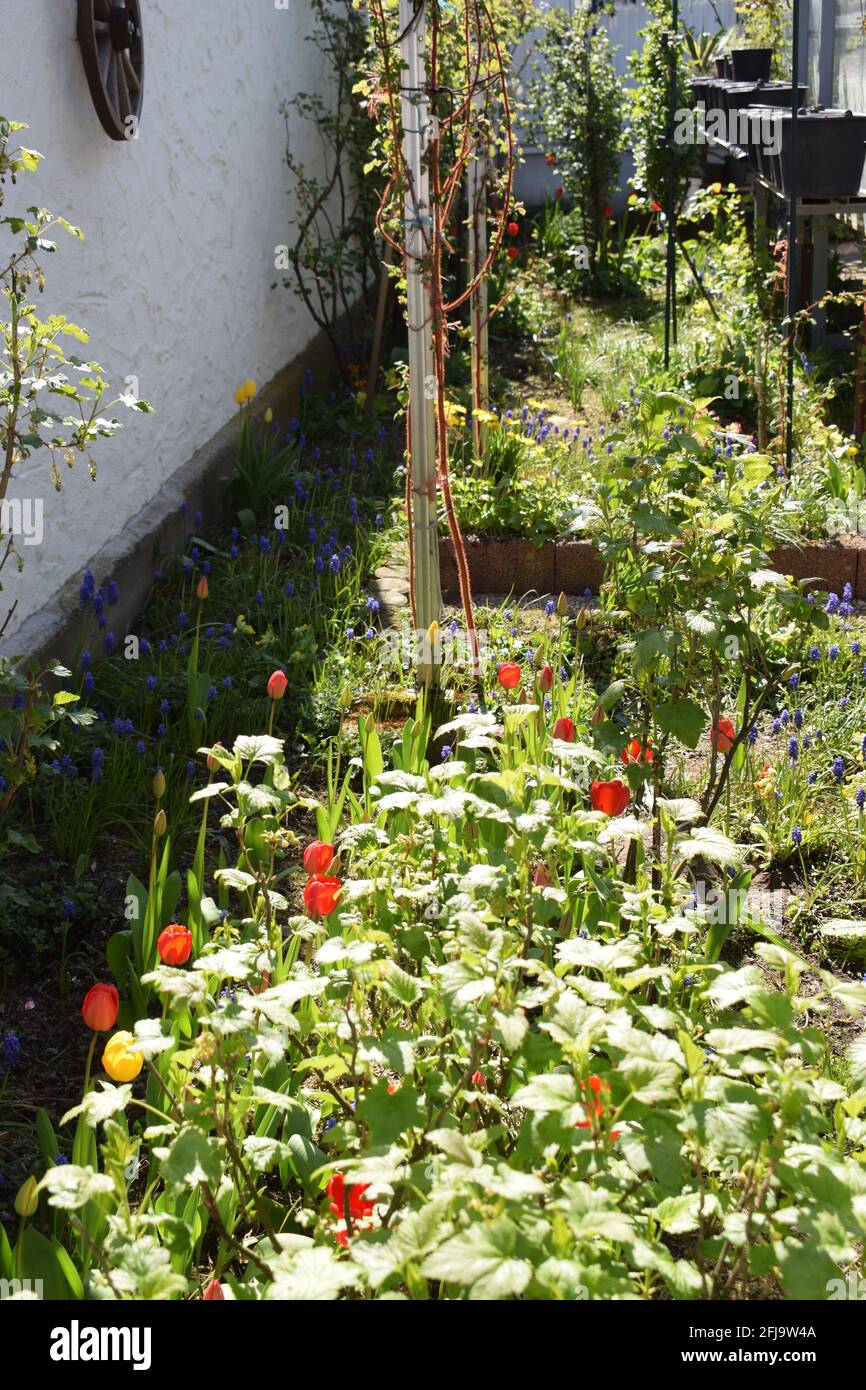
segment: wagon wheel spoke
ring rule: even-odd
[[[133,109],[123,61],[124,53],[118,51],[115,55],[115,65],[116,82],[119,100],[118,105],[121,119],[125,120],[131,113]]]
[[[131,92],[138,93],[141,89],[140,82],[133,63],[129,50],[125,50],[122,55],[123,66],[129,88]]]

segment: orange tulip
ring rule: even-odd
[[[203,574],[199,580],[196,589],[196,595],[199,601],[203,601],[207,599],[209,595],[209,589],[207,577]]]
[[[618,816],[625,810],[631,799],[631,793],[626,784],[619,780],[613,780],[609,782],[592,782],[590,789],[592,808],[609,816]]]
[[[189,959],[192,950],[193,942],[192,934],[186,926],[179,924],[170,924],[160,934],[157,941],[157,950],[163,963],[172,966],[181,966]]]
[[[575,741],[575,726],[573,721],[567,717],[561,717],[555,722],[552,732],[553,737],[561,741],[571,743]]]
[[[116,1022],[119,1006],[119,993],[113,985],[97,984],[90,989],[84,999],[81,1012],[85,1024],[95,1032],[109,1031]]]
[[[510,690],[516,688],[520,682],[521,678],[521,669],[518,664],[510,662],[500,664],[498,669],[497,676],[499,684],[503,689]]]
[[[642,745],[637,738],[633,738],[621,753],[622,760],[625,764],[647,762],[653,762],[653,751],[650,744]]]
[[[716,750],[724,755],[730,752],[733,746],[736,735],[734,726],[728,719],[720,718],[717,723],[713,725],[711,732],[711,738]]]

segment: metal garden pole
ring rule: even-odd
[[[487,276],[480,278],[470,300],[473,431],[473,441],[476,458],[486,464],[488,437],[488,426],[478,416],[489,409],[489,339],[488,328],[489,306]],[[487,185],[489,170],[489,161],[485,140],[479,139],[468,166],[467,180],[468,228],[468,269],[470,282],[478,277],[487,256]]]
[[[432,332],[426,283],[429,271],[432,230],[429,179],[426,154],[430,131],[430,113],[426,79],[424,6],[415,0],[400,0],[399,11],[404,174],[406,185],[404,205],[409,373],[410,524],[412,537],[415,621],[423,634],[442,616],[438,549],[435,422],[436,383],[433,359]]]
[[[790,148],[790,175],[787,260],[787,315],[788,331],[786,421],[786,474],[791,475],[793,456],[794,402],[794,371],[796,316],[799,305],[797,249],[798,199],[798,157],[799,135],[798,107],[799,59],[801,12],[801,0],[793,0],[792,25],[792,97]]]
[[[667,141],[668,147],[668,180],[666,290],[665,325],[665,366],[669,367],[671,342],[677,343],[676,260],[676,213],[675,209],[676,189],[676,165],[674,135],[676,123],[677,71],[676,47],[678,35],[678,0],[672,0],[672,30],[667,36],[669,63],[669,103]]]

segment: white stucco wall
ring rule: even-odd
[[[54,494],[40,450],[22,466],[9,496],[45,498],[45,537],[41,548],[28,547],[21,578],[4,570],[3,615],[12,596],[20,602],[7,638],[58,591],[234,412],[233,389],[248,376],[264,384],[302,349],[315,330],[302,305],[287,288],[274,289],[274,247],[289,242],[290,178],[284,163],[285,129],[278,105],[295,91],[320,89],[326,81],[315,46],[303,41],[310,28],[306,0],[293,0],[287,11],[263,0],[144,0],[146,83],[140,139],[116,144],[104,134],[93,107],[76,38],[77,0],[3,0],[0,39],[0,106],[4,115],[30,124],[21,140],[45,155],[41,170],[7,191],[4,213],[39,202],[84,228],[83,244],[60,235],[60,251],[44,260],[48,284],[38,309],[63,313],[90,331],[89,354],[101,363],[114,383],[134,374],[157,413],[118,412],[125,426],[116,439],[95,449],[100,475],[91,483],[85,463],[64,474],[63,492]],[[296,134],[312,164],[319,155],[316,133],[300,125]]]

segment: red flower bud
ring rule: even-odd
[[[500,664],[498,669],[497,676],[499,684],[503,689],[510,690],[516,688],[520,682],[521,678],[521,669],[518,664],[510,662]]]
[[[613,780],[609,782],[592,782],[590,788],[592,808],[609,816],[618,816],[625,810],[631,799],[631,794],[627,785],[619,780]]]
[[[545,665],[539,673],[537,680],[539,690],[543,693],[548,693],[552,687],[553,681],[553,673],[552,669],[549,665]]]
[[[334,857],[333,845],[317,840],[308,845],[304,852],[303,858],[304,868],[307,873],[312,876],[324,874],[330,866]]]
[[[573,721],[567,717],[561,717],[555,722],[552,732],[554,738],[570,743],[575,742],[575,726]]]
[[[724,755],[731,751],[736,737],[735,726],[727,719],[721,717],[711,730],[711,740],[717,750]]]
[[[192,950],[193,942],[192,934],[186,926],[179,924],[172,924],[165,927],[158,937],[157,944],[158,953],[163,963],[172,966],[181,966],[189,959]]]
[[[512,237],[517,237],[520,231],[519,224],[514,221],[510,221],[507,226],[507,234]]]
[[[478,1089],[486,1089],[487,1085],[487,1081],[485,1075],[480,1070],[476,1070],[471,1077],[472,1084]]]
[[[304,888],[303,893],[305,905],[309,913],[314,916],[325,917],[330,915],[335,910],[343,891],[343,886],[338,878],[318,875],[310,878]]]
[[[512,261],[517,259],[519,256],[519,249],[515,246],[509,246],[506,250],[506,254]]]
[[[207,576],[202,575],[198,582],[196,589],[196,596],[200,602],[207,599],[209,595],[209,588]]]
[[[555,189],[555,199],[562,199],[564,196],[564,188],[560,186]]]
[[[113,985],[97,984],[88,991],[82,1005],[82,1017],[86,1025],[95,1032],[108,1031],[113,1028],[116,1021],[119,1007],[119,993]]]
[[[555,162],[555,156],[552,154],[548,154],[546,157],[546,162],[548,166],[552,166]]]
[[[220,1281],[216,1279],[212,1279],[205,1288],[202,1297],[204,1301],[225,1301],[225,1296]]]
[[[534,874],[533,883],[535,887],[542,888],[551,886],[552,881],[546,865],[542,862],[537,866]]]
[[[269,679],[267,685],[267,693],[270,699],[276,701],[283,698],[287,689],[288,681],[284,671],[280,669],[274,672]]]

